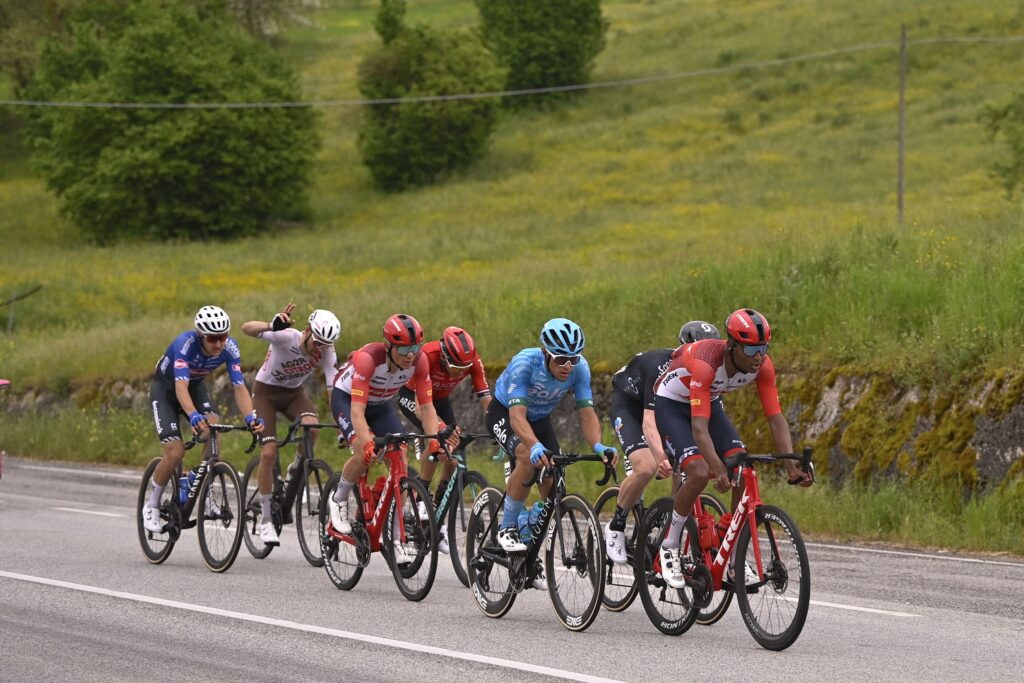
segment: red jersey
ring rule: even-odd
[[[387,345],[381,341],[365,345],[350,354],[346,363],[338,373],[334,386],[351,395],[353,403],[360,403],[376,405],[385,403],[395,395],[401,387],[407,383],[415,390],[418,404],[423,405],[433,402],[428,361],[422,349],[411,368],[389,371]]]
[[[474,358],[470,367],[464,370],[457,370],[455,376],[450,375],[443,365],[441,355],[440,342],[437,340],[426,343],[421,349],[420,356],[427,358],[429,365],[429,371],[433,394],[433,400],[447,398],[464,379],[471,376],[477,398],[489,395],[490,391],[483,364],[477,353]],[[415,389],[414,380],[410,380],[405,386],[410,389]]]

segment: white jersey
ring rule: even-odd
[[[300,347],[302,332],[293,328],[288,328],[278,331],[267,331],[260,333],[257,337],[271,343],[263,364],[256,375],[256,380],[265,384],[289,388],[298,388],[306,378],[319,367],[322,367],[327,387],[332,387],[337,371],[337,357],[333,347],[324,347],[322,353],[308,356],[303,353]]]

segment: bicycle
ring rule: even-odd
[[[283,526],[294,521],[301,551],[305,559],[314,567],[323,566],[323,559],[320,553],[318,522],[321,495],[326,482],[334,472],[324,460],[314,458],[310,430],[323,428],[338,429],[337,424],[302,424],[301,417],[292,422],[285,437],[277,442],[278,449],[298,441],[295,435],[302,429],[302,448],[295,461],[288,468],[287,478],[282,480],[279,456],[274,462],[272,496],[272,520],[276,531],[280,536]],[[257,477],[260,459],[258,454],[247,465],[242,480],[245,504],[244,510],[243,539],[251,555],[257,559],[265,559],[274,548],[261,542],[258,530],[262,509]]]
[[[386,461],[389,467],[387,475],[380,476],[372,488],[368,485],[367,474],[362,476],[350,493],[349,506],[352,532],[344,534],[334,529],[330,522],[329,502],[342,474],[333,474],[325,486],[326,495],[321,496],[318,526],[324,567],[332,583],[340,590],[351,590],[358,582],[373,552],[381,551],[402,594],[410,601],[421,601],[429,593],[435,577],[437,562],[437,529],[432,501],[428,491],[416,478],[409,476],[399,444],[420,438],[445,440],[446,434],[429,435],[398,433],[375,437],[376,459]],[[413,555],[409,562],[395,562],[395,542],[401,543],[406,555]],[[420,520],[418,511],[421,502],[427,511],[427,521]]]
[[[635,577],[645,609],[653,624],[664,633],[677,636],[690,628],[701,610],[707,607],[716,591],[727,590],[734,593],[745,624],[757,643],[769,650],[782,650],[792,645],[800,634],[809,609],[810,575],[808,556],[800,532],[792,518],[780,508],[762,503],[754,463],[768,463],[786,459],[799,461],[803,471],[812,473],[811,448],[806,448],[802,454],[740,454],[723,459],[728,471],[735,469],[733,486],[742,486],[743,492],[723,536],[719,537],[714,516],[704,509],[700,497],[695,502],[681,540],[680,553],[687,585],[681,589],[670,588],[662,576],[658,550],[671,523],[672,498],[662,498],[649,509],[642,522],[639,536],[643,549],[635,568]],[[748,564],[757,578],[749,583],[744,577],[742,590],[736,590],[727,576],[727,569],[735,552],[736,575],[744,576]]]
[[[597,517],[585,499],[565,492],[565,467],[578,462],[593,461],[605,464],[604,478],[595,483],[602,487],[616,473],[603,456],[563,453],[549,456],[552,464],[536,472],[527,487],[547,475],[552,476],[554,483],[541,509],[537,526],[532,532],[525,552],[507,553],[498,542],[499,517],[507,494],[493,487],[486,488],[475,498],[466,536],[466,552],[469,580],[479,607],[490,618],[500,618],[510,610],[516,598],[539,574],[541,549],[545,550],[544,565],[549,595],[556,615],[564,627],[572,631],[583,631],[592,624],[600,609],[603,591],[604,542]]]
[[[160,503],[160,516],[165,523],[161,532],[149,532],[143,526],[142,509],[149,497],[154,472],[162,457],[152,459],[144,471],[137,501],[137,526],[141,545],[147,561],[153,564],[161,564],[168,558],[183,529],[197,526],[200,551],[207,566],[212,572],[221,573],[230,568],[237,556],[241,541],[241,517],[235,515],[242,510],[241,487],[237,473],[230,464],[220,461],[218,433],[233,431],[250,431],[248,427],[224,424],[209,424],[210,455],[201,460],[195,471],[195,477],[187,488],[185,500],[181,500],[179,483],[182,477],[182,463],[178,464],[173,475],[164,488]],[[187,451],[205,441],[196,433],[184,446]],[[257,444],[257,435],[253,433],[251,443],[246,452],[251,452]],[[190,520],[193,510],[196,510],[196,517]]]

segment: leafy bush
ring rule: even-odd
[[[994,138],[1000,136],[1004,139],[1009,150],[1009,161],[996,161],[992,167],[993,175],[1001,180],[1008,196],[1012,197],[1018,188],[1024,189],[1024,92],[1019,92],[1008,101],[1002,104],[986,106],[982,112],[982,119]]]
[[[518,90],[587,83],[596,57],[604,47],[608,22],[602,15],[599,0],[475,0],[481,16],[484,41],[497,57],[499,64],[508,69],[506,90]],[[510,98],[510,104],[523,105],[552,99],[550,95],[542,97]]]
[[[98,242],[107,243],[126,236],[210,238],[254,233],[276,220],[298,218],[305,209],[308,175],[317,143],[314,112],[304,108],[134,109],[128,108],[64,107],[32,109],[26,134],[36,163],[61,201],[61,210]],[[179,103],[294,101],[301,99],[296,77],[270,48],[233,27],[227,14],[214,3],[197,6],[149,0],[121,5],[98,21],[95,12],[71,17],[71,38],[48,43],[27,94],[31,99],[74,102]]]
[[[378,188],[393,191],[433,182],[441,176],[464,168],[483,155],[496,123],[497,99],[465,99],[447,101],[380,104],[368,108],[359,135],[359,148]],[[498,90],[501,86],[501,75],[492,57],[473,36],[463,33],[434,31],[424,26],[402,29],[385,45],[365,58],[359,68],[359,90],[369,99],[411,98]]]

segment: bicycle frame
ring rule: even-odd
[[[230,431],[249,431],[247,427],[216,423],[209,425],[210,436],[205,440],[200,440],[198,433],[194,434],[192,440],[184,445],[186,451],[202,443],[210,442],[210,451],[209,455],[201,459],[196,471],[196,476],[189,488],[185,503],[181,503],[179,499],[179,493],[176,488],[172,500],[181,513],[182,529],[194,527],[199,520],[189,520],[198,499],[199,492],[213,464],[219,461],[220,454],[218,433]],[[183,460],[177,464],[173,477],[167,484],[177,487],[184,471]],[[252,442],[245,452],[249,453],[255,448],[258,438],[256,434],[252,432]]]
[[[381,549],[382,532],[387,521],[386,511],[390,509],[392,501],[400,500],[401,492],[401,480],[409,475],[403,455],[404,448],[394,446],[389,448],[379,457],[388,463],[388,473],[379,499],[374,505],[372,488],[368,484],[368,474],[364,474],[357,482],[359,489],[366,532],[369,538],[371,551],[375,552]],[[356,545],[357,541],[353,535],[341,533],[328,526],[327,532],[331,537],[343,542]],[[403,515],[397,514],[398,533],[396,540],[400,539],[404,544],[406,538]]]
[[[302,446],[301,458],[302,476],[293,476],[288,482],[288,486],[281,492],[281,507],[286,510],[291,508],[294,504],[302,483],[308,478],[309,463],[313,458],[313,453],[311,429],[329,429],[340,430],[336,424],[308,423],[302,423],[300,415],[291,425],[284,439],[277,441],[278,451],[274,466],[274,484],[275,494],[281,474],[280,461],[280,448],[296,442],[295,435],[300,428],[304,432],[301,438]]]
[[[698,526],[698,538],[705,563],[711,572],[714,590],[721,590],[726,571],[740,531],[745,524],[750,526],[751,542],[756,560],[756,570],[759,582],[763,580],[763,569],[756,520],[756,512],[763,504],[760,495],[756,470],[750,465],[740,465],[735,478],[743,481],[743,493],[733,513],[730,524],[723,537],[716,542],[714,535],[708,535],[705,530],[714,528],[715,521],[713,516],[704,510],[700,497],[695,500],[691,513]],[[712,549],[717,552],[712,559]]]

